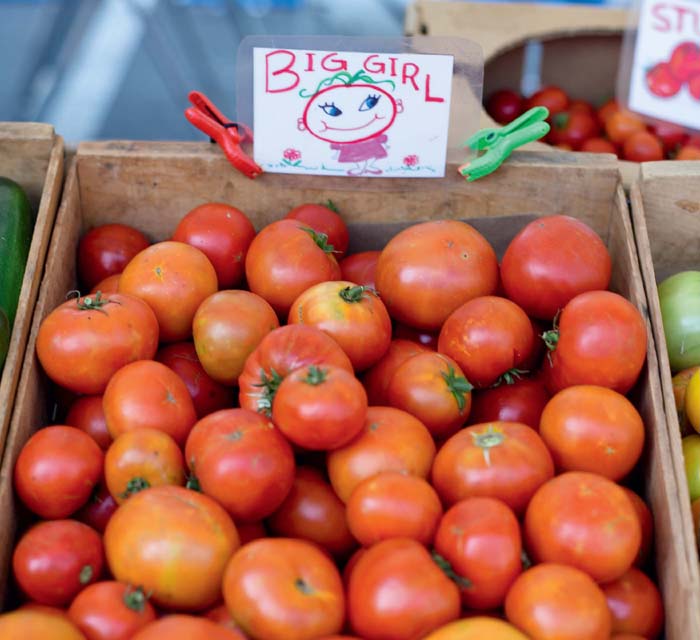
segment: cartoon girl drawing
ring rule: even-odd
[[[310,94],[303,89],[298,94],[303,98],[309,98],[302,116],[296,121],[299,131],[307,131],[317,138],[330,143],[330,148],[338,153],[337,162],[355,164],[347,171],[347,175],[358,176],[367,174],[382,175],[382,169],[375,165],[376,161],[388,157],[386,146],[388,138],[385,133],[393,124],[397,115],[403,112],[403,102],[399,99],[395,99],[387,90],[377,85],[387,83],[394,89],[396,84],[391,80],[376,81],[361,70],[353,74],[343,71],[321,81],[315,91]]]

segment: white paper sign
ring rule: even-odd
[[[253,51],[254,133],[254,159],[265,171],[283,173],[373,177],[444,177],[445,168],[454,57],[447,55],[401,54],[320,51],[255,47]]]
[[[694,129],[700,129],[700,0],[640,0],[639,22],[631,72],[628,104],[630,109],[646,116],[679,124]]]

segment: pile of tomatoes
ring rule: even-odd
[[[551,129],[544,141],[563,150],[615,154],[621,159],[637,162],[657,161],[665,159],[700,160],[700,135],[692,134],[679,125],[664,122],[648,125],[637,115],[620,107],[615,100],[610,100],[598,108],[583,100],[573,100],[559,87],[547,86],[526,99],[516,92],[508,89],[496,91],[486,101],[486,110],[495,121],[501,124],[507,124],[530,108],[544,105],[549,111]]]
[[[647,343],[644,319],[630,301],[608,290],[612,260],[601,238],[583,222],[567,216],[539,217],[516,234],[499,264],[491,243],[466,221],[442,220],[411,225],[390,239],[382,250],[347,255],[348,231],[340,216],[327,206],[304,204],[256,233],[246,215],[230,205],[206,204],[186,214],[169,240],[152,244],[137,230],[121,225],[98,226],[81,238],[77,267],[85,295],[76,294],[43,319],[36,343],[38,360],[69,403],[61,422],[38,430],[19,453],[14,472],[15,494],[39,520],[21,533],[13,553],[13,576],[25,603],[0,617],[0,637],[75,640],[230,639],[289,640],[654,639],[662,632],[664,614],[659,591],[647,574],[653,518],[640,496],[625,486],[643,451],[645,425],[627,396],[644,367]]]

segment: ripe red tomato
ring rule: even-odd
[[[361,382],[352,374],[341,368],[327,365],[311,365],[294,371],[281,382],[274,398],[272,413],[273,422],[290,441],[303,448],[313,450],[331,450],[347,444],[362,430],[367,412],[367,396]]]
[[[486,239],[469,224],[456,220],[440,220],[416,224],[404,230],[392,238],[381,253],[376,270],[376,280],[377,288],[393,319],[417,328],[432,330],[438,330],[450,314],[467,301],[479,296],[489,295],[495,291],[498,280],[498,266],[495,252]]]
[[[223,594],[228,609],[245,634],[268,640],[288,640],[292,638],[316,638],[340,632],[345,616],[345,598],[341,578],[335,566],[326,554],[309,542],[285,538],[270,538],[253,541],[242,548],[231,558],[223,578]]]
[[[87,503],[75,514],[75,518],[99,532],[104,533],[109,520],[118,507],[117,503],[109,492],[104,483],[100,483],[96,488]]]
[[[191,640],[195,639],[218,640],[245,640],[244,636],[239,632],[202,617],[182,614],[176,614],[163,617],[147,625],[135,634],[130,640]]]
[[[629,499],[621,487],[601,476],[585,472],[567,472],[548,481],[534,495],[527,509],[524,526],[526,544],[532,558],[538,562],[551,562],[567,564],[587,572],[597,583],[615,580],[625,573],[632,565],[639,551],[641,540],[641,529],[637,515]]]
[[[310,365],[328,365],[340,367],[352,373],[353,367],[348,357],[335,340],[319,329],[309,326],[296,324],[283,326],[268,333],[248,358],[238,381],[240,391],[239,398],[240,407],[271,416],[273,399],[280,384],[287,375],[298,368]]]
[[[700,71],[698,71],[689,79],[688,83],[689,91],[691,95],[695,100],[700,101]]]
[[[310,203],[299,205],[288,212],[284,218],[294,220],[304,223],[319,233],[326,234],[328,244],[332,246],[334,255],[338,261],[346,254],[349,242],[349,233],[346,225],[333,202],[329,200],[326,205]]]
[[[102,450],[106,450],[112,442],[112,438],[107,428],[103,407],[103,401],[102,396],[83,396],[75,400],[71,405],[65,420],[65,425],[76,427],[91,436]]]
[[[605,123],[605,131],[609,139],[615,144],[622,145],[629,136],[638,131],[646,131],[646,124],[636,115],[626,110],[619,110],[609,115]]]
[[[460,367],[468,381],[476,387],[487,387],[497,382],[500,377],[520,368],[523,363],[531,354],[535,340],[532,324],[524,311],[516,304],[509,299],[493,296],[486,296],[473,299],[463,304],[446,319],[440,332],[438,343],[438,351],[452,358]]]
[[[552,392],[577,384],[589,384],[607,387],[624,394],[630,390],[638,378],[646,358],[647,338],[644,320],[637,308],[620,295],[607,291],[591,291],[577,296],[565,306],[559,319],[556,347],[551,353],[551,365],[547,382]]]
[[[471,616],[448,624],[438,629],[424,638],[424,640],[483,640],[487,638],[491,640],[528,640],[528,638],[515,627],[500,619],[486,616]]]
[[[232,391],[223,385],[213,380],[205,371],[198,358],[194,344],[187,342],[180,342],[167,345],[160,349],[155,356],[155,360],[165,365],[176,373],[185,384],[192,399],[198,420],[215,411],[227,408],[233,405],[234,400]]]
[[[99,282],[112,275],[121,273],[132,258],[150,245],[149,239],[135,228],[122,224],[107,224],[90,229],[80,240],[77,255],[78,278],[85,288],[90,289]]]
[[[188,244],[202,251],[210,261],[216,272],[219,289],[231,289],[241,284],[244,276],[245,258],[249,247],[255,235],[255,230],[249,218],[239,209],[223,203],[207,203],[193,209],[183,217],[176,227],[172,240]]]
[[[431,350],[436,351],[437,349],[438,333],[434,332],[425,331],[411,327],[398,323],[394,324],[393,338],[396,339],[407,340],[415,342]]]
[[[207,611],[204,615],[207,619],[211,620],[217,624],[238,633],[236,637],[242,640],[247,640],[240,631],[240,629],[229,612],[225,604],[221,604]]]
[[[650,555],[653,541],[653,530],[654,528],[653,517],[649,508],[639,495],[626,487],[622,487],[628,497],[632,503],[639,520],[642,533],[642,540],[639,553],[635,561],[634,566],[641,567],[645,565]]]
[[[152,358],[156,352],[158,344],[158,322],[153,312],[146,303],[135,297],[119,294],[113,294],[106,296],[83,297],[69,300],[52,311],[41,323],[36,342],[37,357],[48,376],[59,385],[80,394],[94,395],[103,393],[108,382],[114,373],[128,363],[138,360]]]
[[[700,73],[700,46],[696,42],[686,41],[677,45],[671,54],[668,65],[669,70],[676,79],[681,83],[687,82],[695,73]]]
[[[661,142],[666,153],[674,152],[679,148],[683,146],[688,138],[688,134],[684,128],[675,124],[667,122],[659,122],[651,126],[651,131]]]
[[[207,374],[217,382],[226,385],[236,385],[247,358],[269,332],[279,327],[279,321],[272,307],[261,297],[251,292],[240,290],[219,291],[203,301],[195,313],[192,326],[195,349],[200,362]]]
[[[431,351],[410,357],[398,367],[390,380],[387,390],[387,397],[391,406],[401,409],[417,417],[429,430],[434,438],[445,438],[450,436],[463,426],[470,414],[472,390],[472,386],[457,363],[447,356]]]
[[[669,98],[675,96],[681,89],[682,83],[674,73],[673,68],[669,63],[661,62],[656,65],[646,72],[646,81],[649,91],[656,96],[663,98]]]
[[[458,502],[447,511],[440,522],[435,539],[435,550],[461,579],[458,583],[464,608],[486,610],[500,608],[511,585],[522,570],[522,544],[519,523],[512,510],[500,500],[484,497],[472,497]]]
[[[437,453],[432,470],[432,483],[445,505],[451,505],[468,497],[479,496],[499,498],[518,514],[522,513],[533,495],[539,487],[554,475],[554,467],[550,454],[541,438],[532,428],[520,423],[495,422],[467,427],[448,439]]]
[[[336,493],[343,502],[347,502],[356,486],[363,480],[383,471],[396,471],[416,475],[423,478],[427,477],[435,456],[435,445],[429,431],[421,422],[406,412],[390,407],[369,407],[363,430],[358,437],[345,446],[328,453],[327,465],[330,481]]]
[[[597,114],[601,127],[605,128],[608,120],[613,114],[620,111],[620,107],[616,100],[612,99],[606,102],[597,110]]]
[[[569,98],[563,90],[555,86],[549,86],[541,89],[527,99],[525,106],[525,111],[538,106],[545,106],[549,111],[550,117],[566,110],[569,105]]]
[[[121,271],[120,273],[114,274],[105,278],[92,287],[89,293],[91,295],[100,292],[105,295],[107,294],[118,293],[118,285],[121,275]]]
[[[366,251],[352,254],[346,257],[339,262],[339,266],[341,271],[341,279],[358,285],[375,288],[375,279],[376,267],[381,251]]]
[[[558,215],[538,218],[527,225],[516,235],[507,248],[501,264],[501,278],[506,295],[523,309],[528,315],[550,321],[573,298],[583,292],[608,288],[612,271],[610,254],[599,235],[585,223],[569,216]]]
[[[579,113],[584,113],[595,118],[597,123],[597,115],[596,110],[591,103],[583,100],[572,100],[569,105],[568,111],[572,113],[578,112]]]
[[[237,527],[240,539],[242,545],[255,539],[267,537],[267,531],[263,522],[257,522],[253,523],[241,523],[237,524]]]
[[[460,613],[460,597],[458,588],[435,563],[427,549],[417,541],[405,538],[395,538],[375,544],[359,559],[351,574],[347,591],[349,621],[353,631],[367,640],[382,640],[389,637],[393,640],[416,640],[424,637],[432,631],[458,618]]]
[[[347,502],[347,521],[352,534],[365,548],[384,540],[400,537],[413,539],[427,546],[431,546],[443,512],[439,497],[427,481],[421,478],[394,471],[385,471],[365,479],[356,486]]]
[[[110,520],[104,535],[105,551],[110,570],[115,579],[126,584],[139,585],[146,593],[150,593],[154,604],[167,609],[188,610],[203,610],[221,599],[221,581],[227,562],[239,545],[239,539],[234,524],[221,506],[206,495],[180,487],[162,486],[146,489],[136,494],[119,507]]]
[[[700,160],[700,147],[686,145],[681,148],[676,156],[675,160]]]
[[[623,147],[623,158],[630,161],[639,162],[658,161],[663,159],[664,155],[663,147],[661,141],[654,135],[646,131],[639,131],[631,134],[625,141]]]
[[[273,513],[282,503],[287,496],[293,484],[295,463],[291,447],[274,425],[264,416],[245,409],[229,409],[217,412],[202,419],[193,428],[185,448],[185,458],[191,472],[196,476],[202,491],[216,500],[227,510],[236,521],[255,522]]]
[[[65,518],[75,512],[87,502],[94,488],[101,478],[104,456],[102,451],[90,436],[76,428],[68,426],[49,426],[38,431],[29,439],[20,452],[14,468],[14,487],[23,503],[33,512],[45,519],[56,519]]]
[[[141,360],[124,366],[112,377],[104,393],[103,406],[109,432],[113,438],[132,430],[147,428],[159,430],[169,434],[180,446],[184,443],[196,420],[196,415],[191,397],[182,379],[173,371],[161,363],[150,360]]]
[[[538,431],[542,412],[550,397],[542,381],[537,379],[522,378],[511,384],[504,384],[492,389],[477,390],[473,395],[469,423],[476,424],[499,421],[514,422],[521,422]]]
[[[486,109],[489,115],[499,124],[508,124],[524,112],[523,98],[519,94],[514,91],[505,89],[497,91],[491,95],[486,103]]]
[[[417,354],[430,352],[430,350],[418,343],[404,339],[394,339],[390,343],[386,352],[379,361],[367,371],[362,378],[364,386],[367,392],[369,404],[375,406],[384,406],[389,404],[387,390],[395,372],[406,360]]]
[[[700,148],[700,134],[692,134],[688,139],[686,143],[687,146],[693,147]]]
[[[617,148],[608,140],[601,137],[595,137],[585,140],[581,146],[580,151],[584,152],[617,154]]]
[[[36,606],[31,608],[24,607],[4,614],[0,614],[0,637],[9,639],[40,640],[85,640],[85,636],[74,625],[60,610],[53,610],[47,607],[40,607]]]
[[[154,244],[140,253],[131,260],[122,273],[119,283],[119,291],[141,298],[152,308],[158,320],[161,342],[174,342],[188,339],[192,334],[192,320],[199,305],[209,296],[217,291],[217,274],[210,261],[202,251],[190,245],[181,242],[167,241]]]
[[[282,504],[270,517],[268,521],[271,530],[276,536],[303,539],[313,542],[324,548],[335,557],[345,557],[355,548],[356,544],[348,527],[345,515],[345,506],[337,496],[328,482],[319,471],[310,467],[297,467],[292,488]]]
[[[527,570],[514,582],[506,598],[505,609],[508,620],[532,638],[567,640],[609,640],[611,629],[611,617],[603,592],[587,574],[575,568],[561,564],[545,563]]]
[[[295,299],[308,288],[315,284],[340,278],[340,269],[332,250],[318,233],[296,220],[284,219],[272,223],[260,231],[251,244],[246,260],[246,276],[250,290],[265,299],[281,317],[285,317]]]
[[[143,590],[114,581],[106,581],[93,584],[87,587],[73,600],[68,611],[68,616],[85,635],[88,640],[124,640],[131,637],[140,629],[156,619],[156,615]]]
[[[128,431],[118,436],[112,444],[106,454],[104,468],[105,481],[111,495],[120,504],[132,495],[148,487],[166,485],[185,485],[184,459],[178,445],[168,434],[154,429],[140,428],[133,431]]]
[[[15,547],[12,562],[15,579],[22,590],[30,599],[38,603],[58,607],[66,605],[86,586],[98,580],[102,572],[104,563],[102,541],[98,533],[83,523],[72,520],[54,520],[38,523],[24,533]]]
[[[651,640],[655,640],[660,634],[663,628],[664,612],[661,596],[657,587],[646,575],[636,568],[632,568],[617,580],[604,584],[602,588],[612,615],[612,631],[616,633],[635,633]]]
[[[567,144],[574,150],[579,150],[581,146],[587,139],[595,137],[599,132],[599,125],[594,115],[578,108],[578,110],[563,111],[556,114],[552,117],[552,127],[549,136],[550,143],[556,144]]]
[[[549,401],[541,416],[540,434],[551,453],[557,469],[568,471],[586,471],[599,474],[614,481],[622,480],[633,468],[641,455],[644,443],[644,425],[641,417],[631,402],[624,396],[608,388],[590,385],[576,385],[560,391]]]

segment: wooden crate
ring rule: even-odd
[[[36,219],[34,231],[23,279],[19,302],[5,365],[0,378],[0,453],[4,448],[34,309],[52,228],[59,202],[63,183],[63,165],[64,153],[62,137],[56,136],[51,125],[36,123],[18,123],[0,122],[0,176],[8,177],[21,185],[26,192]]]
[[[657,288],[657,284],[676,272],[700,269],[700,258],[696,239],[700,238],[700,161],[646,163],[642,165],[639,181],[633,185],[630,195],[637,246],[640,253],[642,274],[647,294],[650,316],[658,354],[661,385],[672,456],[681,502],[681,517],[684,523],[690,518],[690,500],[686,479],[681,443],[680,427],[674,399],[671,369],[666,347]],[[699,559],[693,529],[683,532],[693,544],[689,546],[692,566],[698,566]]]
[[[0,519],[7,524],[0,532],[0,585],[7,589],[10,554],[19,516],[12,489],[12,470],[21,446],[36,429],[50,422],[47,381],[33,352],[40,322],[75,286],[75,252],[80,234],[90,226],[111,221],[135,224],[156,240],[167,238],[180,218],[193,207],[205,201],[220,200],[238,206],[250,216],[257,228],[277,218],[298,202],[334,199],[349,223],[354,249],[379,247],[393,233],[413,222],[444,217],[468,219],[502,252],[517,231],[537,215],[567,213],[585,220],[604,238],[613,259],[612,287],[630,299],[646,315],[646,303],[630,221],[616,163],[585,155],[518,152],[494,175],[468,184],[449,166],[447,179],[431,180],[321,178],[265,174],[253,182],[236,173],[214,146],[196,143],[107,142],[82,144],[69,174],[49,253],[25,360],[7,447],[0,469]],[[647,323],[649,340],[648,363],[633,394],[647,428],[647,452],[644,458],[644,491],[655,515],[657,532],[655,546],[656,566],[668,613],[667,636],[670,640],[700,636],[697,566],[690,564],[690,540],[679,534],[689,527],[679,506],[679,490],[670,452],[651,325]]]

